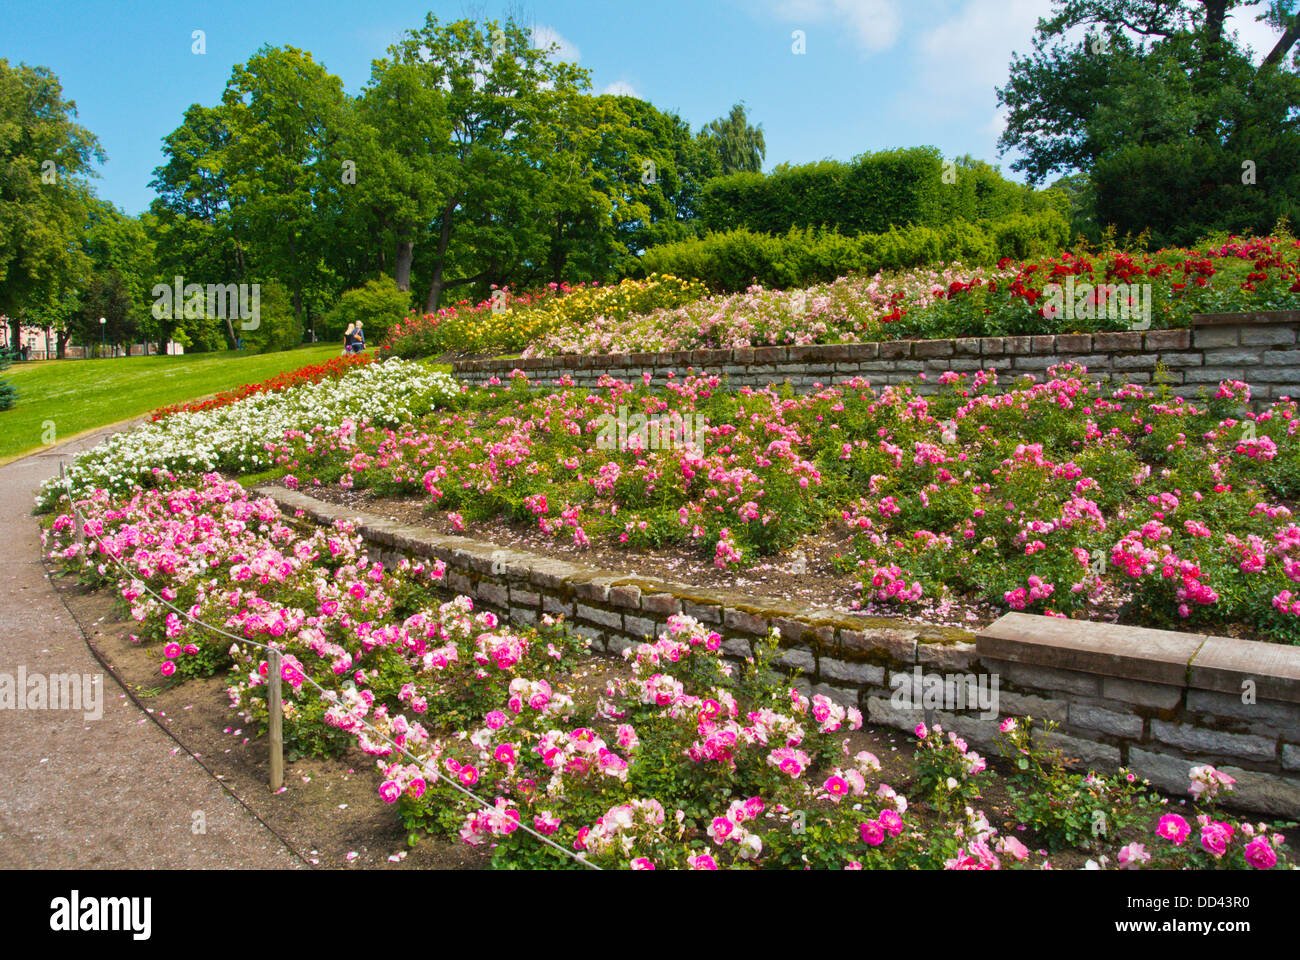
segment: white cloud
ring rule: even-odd
[[[1038,18],[1051,15],[1052,0],[952,0],[943,4],[932,0],[916,0],[928,15],[926,23],[908,35],[907,42],[913,68],[903,73],[903,81],[889,108],[897,120],[927,134],[919,141],[937,144],[949,155],[967,153],[996,164],[1008,164],[1016,154],[998,158],[996,141],[1005,128],[1008,111],[997,104],[996,88],[1006,83],[1012,53],[1029,54]]]
[[[640,98],[640,95],[633,85],[623,80],[617,80],[604,87],[600,92],[601,94],[619,96],[624,96]]]
[[[553,46],[557,49],[552,51],[552,58],[558,61],[573,63],[580,61],[581,53],[577,46],[563,37],[555,28],[543,25],[534,25],[532,29],[533,43],[537,49],[546,50]]]
[[[916,42],[916,52],[923,58],[926,78],[937,92],[962,97],[993,97],[993,88],[1006,80],[1012,52],[1029,52],[1038,17],[1049,15],[1052,9],[1051,0],[970,0],[956,14],[922,33]]]
[[[988,136],[995,138],[1000,137],[1006,127],[1010,114],[1010,108],[1003,106],[999,106],[993,113],[983,132]]]
[[[879,53],[894,47],[902,31],[902,19],[899,9],[901,0],[771,0],[772,13],[799,28],[826,25],[846,29],[864,53]]]

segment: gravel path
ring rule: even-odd
[[[16,679],[22,667],[28,675],[102,675],[102,719],[88,719],[83,710],[0,709],[0,868],[220,868],[233,869],[294,868],[306,865],[184,750],[136,707],[88,650],[84,637],[46,577],[40,558],[38,523],[31,513],[36,487],[75,454],[130,423],[120,424],[0,467],[0,539],[9,554],[0,574],[7,595],[0,609],[0,672]]]

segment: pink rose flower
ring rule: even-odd
[[[877,846],[881,844],[885,837],[885,829],[879,821],[871,820],[860,824],[859,828],[862,841],[871,846]]]
[[[1133,842],[1120,849],[1117,856],[1118,861],[1122,869],[1134,869],[1152,858],[1142,843]]]
[[[1248,863],[1255,869],[1270,869],[1277,864],[1277,857],[1272,846],[1262,834],[1246,845],[1244,853]]]
[[[1158,835],[1173,842],[1177,846],[1181,846],[1190,832],[1190,828],[1185,819],[1176,814],[1167,814],[1160,819],[1156,831]]]

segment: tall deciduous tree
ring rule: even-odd
[[[1300,162],[1300,86],[1294,50],[1300,31],[1300,2],[1276,0],[1258,17],[1274,26],[1278,40],[1255,63],[1231,31],[1233,13],[1250,14],[1252,5],[1235,0],[1057,0],[1053,16],[1039,21],[1032,54],[1013,58],[1008,84],[997,92],[1010,113],[1000,147],[1023,154],[1011,164],[1037,183],[1054,174],[1080,171],[1089,176],[1096,223],[1135,233],[1150,226],[1160,242],[1188,242],[1210,229],[1267,230],[1277,217],[1296,215]]]
[[[231,211],[231,190],[224,152],[231,138],[221,106],[210,108],[195,104],[186,110],[181,126],[163,138],[163,151],[167,162],[156,169],[150,187],[158,194],[150,209],[157,223],[153,226],[159,267],[166,280],[178,275],[202,284],[225,279],[242,282],[248,270],[245,246],[234,232]]]
[[[35,318],[60,299],[85,273],[87,264],[78,241],[86,219],[86,210],[91,194],[87,181],[93,160],[105,158],[96,136],[74,122],[76,103],[64,99],[60,82],[49,69],[21,64],[15,67],[0,57],[0,315],[8,315],[10,348],[18,349],[20,322]]]
[[[91,204],[88,224],[84,236],[84,245],[92,266],[92,277],[102,278],[111,275],[116,277],[129,304],[118,342],[126,342],[158,340],[165,331],[152,313],[152,289],[160,279],[154,253],[154,245],[149,228],[152,217],[148,213],[141,218],[131,217],[110,203],[97,199]]]
[[[230,209],[235,228],[253,251],[260,278],[278,278],[290,289],[295,316],[301,324],[308,299],[316,286],[332,282],[319,254],[329,222],[320,212],[326,183],[338,175],[329,160],[334,142],[343,129],[345,101],[341,80],[316,63],[310,53],[290,47],[264,47],[245,64],[236,66],[223,96],[223,123],[229,131],[229,141],[221,151],[223,171],[229,185]]]
[[[376,240],[384,246],[377,259],[390,266],[399,290],[410,290],[415,248],[428,224],[438,216],[452,185],[447,157],[452,132],[447,113],[447,92],[433,73],[417,63],[400,62],[390,57],[373,63],[370,83],[355,103],[339,156],[341,190],[371,227]]]
[[[543,164],[545,208],[541,219],[550,226],[543,279],[554,283],[567,279],[595,280],[626,271],[638,254],[650,245],[686,238],[693,230],[689,222],[702,178],[717,170],[685,120],[660,111],[646,101],[626,96],[575,97],[547,126],[554,143]]]
[[[739,172],[760,172],[765,158],[765,140],[761,125],[756,127],[749,124],[744,104],[736,104],[727,117],[713,120],[702,129],[701,135],[716,152],[720,161],[722,176]]]
[[[427,259],[430,276],[425,306],[430,313],[437,308],[444,288],[481,282],[527,251],[528,222],[515,219],[532,213],[531,196],[537,192],[548,139],[544,127],[557,106],[589,85],[589,77],[583,69],[553,59],[552,51],[535,48],[530,33],[513,20],[482,23],[466,20],[443,25],[430,13],[423,27],[412,31],[388,52],[391,63],[419,70],[423,89],[443,91],[444,115],[451,136],[433,157],[439,204],[429,228]],[[460,230],[472,224],[472,236],[460,237]]]

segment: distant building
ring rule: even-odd
[[[20,358],[27,360],[41,360],[57,358],[58,335],[56,331],[41,327],[22,325],[20,329]],[[65,359],[81,359],[87,356],[87,346],[68,344],[65,350]],[[184,353],[183,345],[170,341],[166,346],[166,354],[179,355]],[[132,356],[144,355],[145,344],[131,344],[128,352]],[[160,353],[158,344],[152,342],[149,346],[149,354]],[[5,322],[5,318],[0,317],[0,322]]]

